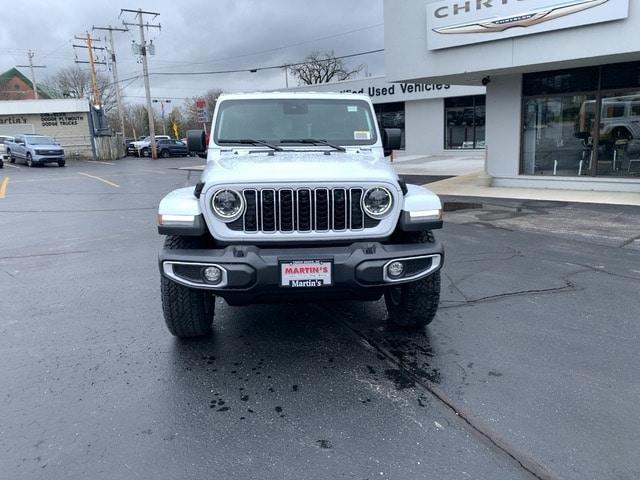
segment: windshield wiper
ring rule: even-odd
[[[328,146],[337,150],[338,151],[345,152],[346,150],[345,148],[328,142],[326,140],[309,138],[303,138],[299,139],[284,139],[280,140],[280,143],[299,143],[306,144],[321,145]]]
[[[219,139],[216,143],[223,144],[240,144],[257,145],[261,145],[266,146],[276,151],[284,151],[281,147],[262,140],[250,139]]]

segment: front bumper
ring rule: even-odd
[[[188,287],[210,291],[224,298],[231,304],[266,303],[281,301],[290,301],[305,298],[353,298],[374,300],[380,297],[386,287],[399,283],[410,282],[433,274],[443,266],[444,252],[442,243],[389,245],[376,242],[358,242],[350,245],[312,248],[261,248],[254,246],[229,246],[223,249],[183,250],[162,249],[159,258],[160,273],[173,281]],[[331,261],[332,284],[328,286],[294,288],[281,286],[281,263],[292,261]],[[402,260],[407,267],[405,277],[392,279],[386,273],[387,264],[395,260]],[[207,266],[217,266],[223,271],[222,280],[218,285],[208,284],[201,273]]]
[[[56,163],[61,161],[65,162],[65,156],[63,155],[33,155],[32,160],[35,163],[41,164],[50,163]]]

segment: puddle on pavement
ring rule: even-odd
[[[482,203],[460,202],[444,202],[443,207],[443,212],[452,212],[462,210],[477,209],[481,209],[484,207]]]

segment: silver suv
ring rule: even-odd
[[[232,305],[274,302],[300,302],[351,299],[375,301],[384,296],[391,322],[408,327],[420,327],[432,322],[438,306],[444,250],[431,231],[442,227],[441,200],[426,188],[401,182],[383,153],[400,147],[399,129],[379,131],[370,99],[364,95],[304,93],[223,94],[217,102],[208,146],[203,131],[188,131],[188,148],[208,160],[200,182],[196,186],[174,190],[159,203],[159,233],[167,236],[159,257],[163,313],[169,331],[180,338],[209,334],[212,328],[216,295]]]

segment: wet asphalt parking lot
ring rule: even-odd
[[[197,159],[128,159],[111,162],[69,161],[67,168],[5,166],[0,177],[0,265],[0,479],[131,479],[136,478],[433,479],[640,479],[640,214],[637,208],[550,203],[447,199],[446,227],[437,235],[447,246],[441,305],[435,322],[421,332],[410,333],[387,326],[383,303],[356,303],[231,307],[218,300],[212,338],[180,342],[168,334],[162,320],[156,255],[162,241],[155,228],[156,205],[165,193],[198,180],[175,168],[201,162]]]

